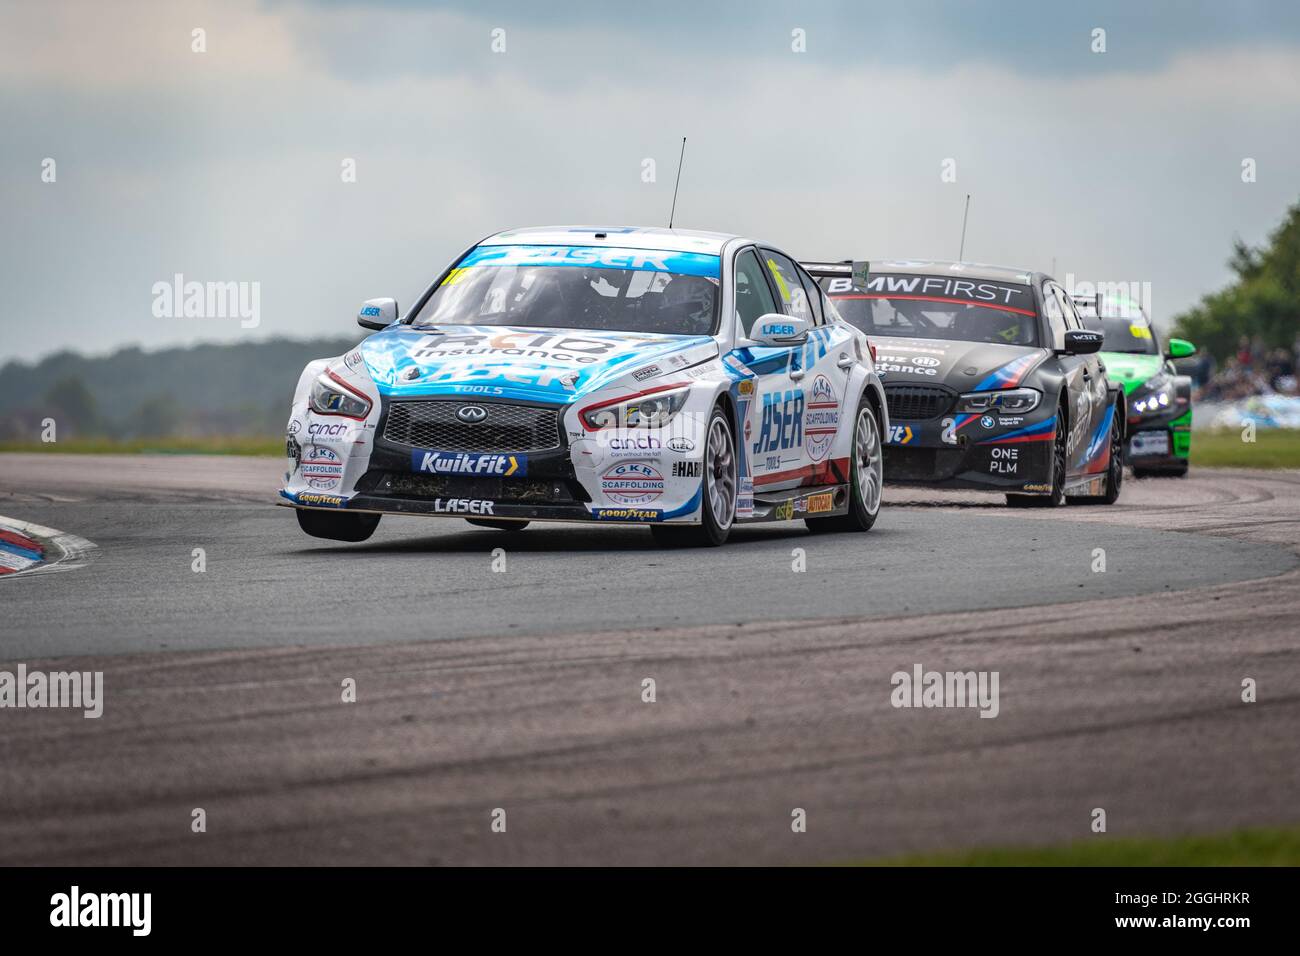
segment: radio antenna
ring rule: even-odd
[[[681,151],[679,157],[679,162],[673,196],[672,206],[668,228],[672,229],[675,216],[675,209],[680,181],[682,167],[684,160],[684,151],[686,143],[685,135],[682,139]]]
[[[970,194],[966,194],[965,203],[965,210],[963,216],[960,247],[958,261],[964,261],[964,246],[970,202]]]

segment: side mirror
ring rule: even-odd
[[[1197,350],[1195,345],[1188,341],[1177,338],[1170,338],[1167,343],[1167,358],[1174,359],[1184,358],[1193,355]]]
[[[801,344],[806,340],[810,329],[810,324],[808,320],[776,313],[768,313],[757,318],[749,338],[762,345],[779,347]]]
[[[1065,337],[1065,348],[1060,350],[1062,354],[1075,355],[1093,354],[1100,350],[1105,336],[1099,332],[1083,329],[1066,330]]]
[[[365,301],[357,314],[357,322],[361,327],[376,330],[381,330],[386,328],[398,319],[398,307],[394,298],[378,298]]]

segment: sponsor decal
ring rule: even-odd
[[[753,517],[754,506],[753,493],[754,484],[752,476],[745,476],[740,478],[740,485],[736,503],[736,517],[741,518]]]
[[[1021,489],[1027,492],[1044,493],[1051,491],[1051,485],[1043,483],[1024,484]]]
[[[381,312],[380,308],[376,306],[366,306],[361,309],[359,315],[366,317],[376,317],[380,316]]]
[[[633,372],[633,378],[638,382],[643,381],[656,376],[662,374],[662,369],[657,365],[653,364],[642,368]]]
[[[773,515],[776,520],[789,520],[793,518],[795,508],[793,500],[786,500],[774,506]]]
[[[780,338],[788,338],[792,337],[797,333],[794,324],[773,322],[763,324],[760,328],[760,335],[767,337]]]
[[[302,426],[300,421],[296,419],[292,419],[288,424],[286,431],[289,436],[297,435],[300,431]]]
[[[433,504],[434,513],[459,514],[494,515],[493,502],[486,500],[451,498],[447,499],[435,498]]]
[[[737,390],[739,395],[744,396],[752,396],[755,390],[754,380],[750,379],[745,379],[737,382]]]
[[[485,453],[443,452],[414,448],[411,453],[411,469],[415,472],[445,475],[485,475],[501,477],[522,477],[528,474],[528,457],[524,455]]]
[[[769,452],[797,447],[803,444],[803,418],[805,399],[801,388],[770,393],[763,395],[762,414],[759,436],[753,444],[753,454]],[[747,441],[749,433],[747,420]]]
[[[692,439],[684,437],[676,437],[671,439],[667,443],[667,447],[675,452],[684,453],[694,452],[695,444]]]
[[[812,514],[822,513],[831,511],[834,507],[834,497],[832,493],[824,493],[824,494],[809,496],[807,500],[808,504],[807,511]]]
[[[698,253],[604,247],[564,246],[477,246],[458,263],[458,269],[490,266],[591,267],[664,272],[720,278],[720,260],[718,256]]]
[[[985,429],[990,429],[994,428],[997,422],[993,416],[989,415],[985,415],[980,418],[980,425]]]
[[[658,498],[664,491],[665,483],[662,475],[655,467],[643,462],[626,462],[615,466],[604,473],[601,477],[601,491],[608,498],[621,504],[642,504]]]
[[[910,426],[902,425],[894,425],[890,424],[887,444],[893,444],[904,445],[909,443],[914,436],[913,431]]]
[[[929,356],[913,356],[912,363],[918,366],[929,368],[937,367],[941,364],[940,360]]]
[[[919,358],[915,356],[884,354],[878,353],[877,361],[875,366],[878,372],[894,372],[905,375],[938,376],[938,367],[931,366],[923,367],[918,364],[913,364]],[[939,364],[936,359],[935,366]]]
[[[315,441],[341,440],[348,432],[350,425],[343,423],[313,422],[307,426],[307,435]]]
[[[828,294],[841,294],[862,290],[871,294],[870,298],[911,298],[950,300],[1020,308],[1027,311],[1033,308],[1032,290],[1028,285],[975,281],[951,277],[893,274],[876,274],[869,277],[865,283],[854,284],[850,277],[837,277],[830,280],[827,287]]]
[[[413,354],[415,359],[432,360],[461,356],[536,358],[551,363],[592,364],[600,361],[622,343],[618,340],[590,338],[577,335],[532,331],[508,330],[492,333],[467,330],[454,333],[432,332],[420,342]],[[636,335],[621,340],[637,340]],[[463,375],[466,370],[462,366],[458,373]],[[499,372],[499,366],[487,366]]]
[[[459,394],[478,394],[498,396],[505,394],[505,389],[499,386],[475,385],[458,384],[451,387],[451,390]]]
[[[662,449],[661,439],[655,436],[629,430],[624,432],[616,432],[606,435],[604,431],[595,433],[597,444],[604,446],[613,457],[658,456]]]
[[[699,478],[702,474],[702,462],[698,460],[691,461],[678,461],[672,463],[671,475],[675,478]]]
[[[312,492],[304,492],[296,494],[295,499],[298,504],[326,507],[343,507],[347,502],[342,496]]]
[[[663,512],[659,510],[629,507],[625,508],[592,508],[592,516],[598,520],[641,521],[652,521],[659,520]]]
[[[1020,450],[1018,446],[993,446],[991,449],[989,469],[990,474],[1007,475],[1016,475],[1018,470],[1018,455]]]
[[[343,361],[346,367],[351,371],[364,362],[362,354],[358,349],[344,355]]]
[[[835,436],[838,431],[840,414],[838,401],[831,383],[824,375],[819,374],[814,380],[809,393],[804,422],[804,431],[806,438],[806,449],[812,461],[820,461],[828,455]]]
[[[310,487],[320,490],[331,490],[337,487],[342,479],[344,464],[339,455],[329,447],[310,445],[304,449],[298,466],[304,479]]]

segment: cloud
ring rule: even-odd
[[[18,292],[23,314],[4,316],[0,357],[249,336],[340,334],[363,298],[394,293],[404,303],[466,245],[497,229],[550,222],[665,223],[680,137],[689,137],[678,224],[758,235],[805,256],[956,256],[963,198],[972,193],[968,256],[1095,279],[1151,281],[1159,319],[1223,281],[1231,236],[1259,240],[1300,189],[1292,158],[1300,145],[1300,49],[1278,37],[1169,53],[1159,67],[1091,55],[1092,68],[1043,72],[1007,56],[912,58],[830,55],[812,26],[808,54],[791,53],[784,17],[763,7],[761,40],[735,8],[688,23],[631,17],[541,19],[520,8],[417,8],[404,5],[191,3],[170,5],[81,4],[5,9],[0,56],[0,119],[11,132],[0,152],[7,229],[0,252],[0,285]],[[263,323],[253,334],[232,323],[153,319],[149,288],[177,272],[198,280],[261,282]],[[909,42],[951,48],[951,26],[939,18]],[[1242,184],[1239,163],[1247,155],[1259,161],[1259,183]],[[489,29],[507,22],[507,53],[491,53]],[[208,29],[208,54],[190,53],[190,29]],[[40,182],[40,161],[58,159],[58,183]],[[658,182],[641,182],[643,159],[657,161]],[[341,182],[343,159],[356,161],[357,183]],[[940,181],[941,162],[956,161],[957,182]],[[861,28],[867,41],[882,31],[874,21]],[[847,26],[834,42],[852,47]]]

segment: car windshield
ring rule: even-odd
[[[1101,319],[1104,340],[1102,350],[1111,352],[1154,355],[1159,354],[1156,342],[1150,327],[1144,320],[1140,321],[1107,317]]]
[[[830,295],[841,317],[870,336],[899,336],[1032,346],[1037,344],[1037,322],[1033,311],[988,303],[914,296],[891,296],[886,294],[852,292]]]
[[[444,325],[491,325],[709,336],[716,327],[720,268],[717,255],[601,247],[547,246],[479,246],[466,255],[448,275],[410,322],[417,327]]]

